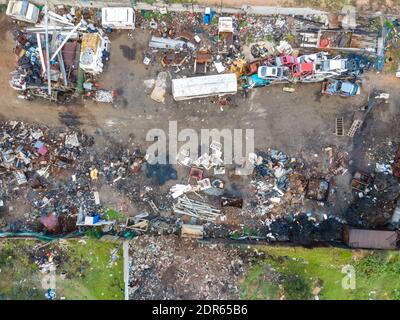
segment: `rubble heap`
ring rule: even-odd
[[[135,239],[130,244],[130,256],[134,258],[130,261],[129,290],[130,299],[160,299],[164,300],[175,299],[238,299],[238,280],[250,266],[250,260],[253,253],[247,253],[243,250],[229,249],[222,245],[214,244],[207,246],[200,245],[193,241],[187,240],[183,241],[174,236],[150,237],[146,235]],[[192,254],[195,249],[196,255]]]
[[[39,231],[43,226],[47,231],[58,232],[65,232],[75,230],[78,213],[88,216],[103,216],[106,210],[100,202],[98,191],[103,184],[107,184],[127,194],[134,200],[147,201],[145,194],[138,188],[132,188],[132,182],[129,186],[124,182],[132,179],[125,179],[130,175],[134,175],[145,169],[144,165],[145,161],[139,150],[133,152],[114,145],[112,150],[107,150],[102,154],[98,154],[93,147],[93,138],[78,130],[51,130],[47,127],[27,124],[20,121],[0,122],[1,129],[0,136],[1,208],[11,208],[16,199],[27,202],[32,211],[27,213],[24,226],[18,226],[19,231],[24,230],[32,230]],[[42,226],[38,226],[39,221]]]

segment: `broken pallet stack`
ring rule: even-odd
[[[355,137],[354,136],[357,130],[361,127],[362,123],[362,121],[360,120],[354,120],[347,134],[347,136],[351,137]]]
[[[190,199],[186,196],[178,198],[178,202],[174,205],[173,209],[176,214],[186,215],[203,220],[211,222],[216,222],[217,217],[220,215],[220,210],[209,205],[205,203],[200,202]]]
[[[335,132],[337,136],[344,136],[344,121],[343,117],[339,118],[336,118],[335,127]]]

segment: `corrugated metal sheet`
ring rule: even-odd
[[[371,230],[353,229],[349,229],[348,240],[348,246],[355,248],[378,249],[396,249],[398,240],[398,233],[395,231],[387,231]]]

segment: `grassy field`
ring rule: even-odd
[[[42,285],[42,280],[45,274],[40,271],[39,265],[47,261],[50,253],[56,265],[56,299],[124,299],[123,266],[122,244],[88,239],[83,241],[73,240],[45,244],[41,242],[22,240],[10,240],[0,241],[0,299],[46,299],[45,295],[46,291]]]
[[[241,286],[241,299],[314,299],[317,294],[319,299],[331,300],[376,299],[400,299],[400,253],[385,251],[374,252],[370,251],[353,251],[336,248],[317,248],[313,249],[280,247],[260,247],[267,255],[266,259],[252,268],[246,276]],[[356,289],[342,289],[342,280],[345,275],[341,269],[346,265],[352,265],[355,270]]]

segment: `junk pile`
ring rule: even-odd
[[[348,224],[355,227],[370,228],[386,228],[390,223],[397,204],[398,196],[400,193],[400,187],[398,183],[398,179],[394,176],[383,173],[377,173],[374,177],[370,177],[367,182],[368,184],[365,190],[361,193],[359,189],[356,192],[358,196],[354,200],[345,214],[346,219]]]
[[[268,240],[281,242],[286,241],[303,245],[311,245],[320,242],[341,242],[343,229],[343,221],[334,216],[325,216],[319,222],[310,214],[299,214],[297,215],[291,215],[275,220],[265,227],[265,233]]]
[[[250,251],[233,249],[221,244],[204,245],[188,240],[183,241],[174,235],[155,237],[145,235],[134,239],[130,243],[130,255],[131,259],[129,267],[129,299],[239,299],[239,291],[236,283],[251,265],[251,260],[257,258],[257,253]],[[191,254],[195,251],[195,255]]]
[[[209,8],[203,13],[163,13],[143,11],[138,19],[141,29],[149,29],[152,36],[149,43],[149,50],[145,52],[143,62],[147,65],[158,60],[166,68],[170,68],[178,78],[192,77],[197,74],[214,74],[228,71],[235,74],[241,89],[247,89],[266,86],[271,84],[305,82],[323,82],[322,93],[330,95],[337,94],[347,97],[353,96],[360,93],[359,77],[375,65],[381,54],[382,50],[378,44],[383,42],[381,32],[371,31],[369,23],[358,24],[357,32],[350,30],[346,19],[342,19],[342,26],[333,24],[332,17],[324,14],[318,15],[289,16],[279,15],[268,16],[240,14],[233,16],[221,16]],[[209,85],[210,89],[201,94],[196,90],[184,97],[175,100],[189,99],[215,95],[232,94],[237,92],[207,92],[214,90],[212,84],[204,83],[205,80],[198,77],[198,86],[202,89]],[[355,19],[350,19],[354,30]]]
[[[97,77],[103,72],[104,64],[109,60],[110,50],[110,41],[100,27],[95,27],[98,23],[94,13],[87,9],[76,10],[73,8],[67,9],[63,6],[58,6],[56,12],[43,10],[43,19],[34,25],[13,30],[13,34],[16,46],[14,51],[16,55],[16,69],[11,75],[10,86],[19,92],[19,97],[25,99],[31,99],[39,97],[62,103],[66,102],[84,93],[89,85],[95,83]],[[113,102],[109,97],[105,98],[104,90],[93,95],[95,100],[105,102]],[[97,87],[93,86],[87,92],[97,91]]]
[[[218,63],[222,56],[227,56],[232,57],[223,59],[229,59],[240,54],[239,49],[239,27],[237,17],[218,17],[214,12],[212,23],[205,24],[203,20],[203,14],[199,13],[181,12],[176,12],[165,14],[158,14],[157,12],[143,11],[138,18],[138,23],[142,29],[149,29],[152,36],[149,43],[149,50],[144,53],[144,58],[143,62],[147,65],[157,60],[161,62],[164,67],[171,68],[175,74],[179,73],[186,75],[193,73],[205,73],[209,71],[216,71],[216,67],[212,62]]]
[[[220,179],[216,178],[209,178],[205,177],[205,172],[214,169],[214,176],[220,174],[225,174],[225,169],[222,158],[222,144],[216,141],[212,141],[209,149],[212,154],[205,153],[195,160],[191,158],[188,150],[182,150],[177,159],[178,163],[189,168],[188,180],[188,184],[176,184],[170,188],[171,197],[177,201],[173,204],[173,211],[177,217],[191,221],[193,225],[198,221],[204,223],[221,223],[225,218],[220,209],[218,209],[207,203],[205,197],[199,194],[201,191],[205,196],[220,197],[224,192],[225,183]],[[187,194],[196,194],[202,201],[195,200],[187,196]]]
[[[113,145],[112,149],[105,149],[103,154],[98,154],[93,147],[94,142],[92,138],[77,130],[51,130],[47,127],[27,124],[22,122],[12,121],[1,123],[0,142],[0,179],[1,189],[0,193],[1,207],[6,211],[19,204],[23,203],[28,211],[23,220],[23,225],[15,225],[18,231],[27,230],[61,233],[74,231],[79,227],[112,225],[107,216],[107,210],[101,202],[102,195],[100,191],[103,185],[107,185],[124,194],[143,207],[149,208],[151,200],[140,186],[140,172],[145,170],[145,164],[144,155],[138,150],[131,152],[124,148]],[[13,224],[7,227],[13,229]]]
[[[267,215],[275,218],[286,213],[284,209],[284,205],[290,205],[293,211],[295,204],[301,204],[303,196],[307,183],[305,177],[303,177],[302,172],[304,165],[298,158],[290,158],[282,152],[270,148],[267,152],[258,152],[253,158],[253,162],[254,170],[251,185],[254,191],[254,199],[250,200],[248,209],[257,215],[262,216]]]
[[[369,145],[368,151],[366,153],[366,157],[367,165],[376,172],[398,176],[399,176],[398,167],[398,161],[399,147],[398,149],[399,142],[397,138],[387,138],[382,141],[373,141],[371,146],[370,141],[368,141]],[[367,144],[364,141],[363,144]]]
[[[399,175],[399,157],[400,153],[398,148],[399,142],[396,138],[384,138],[382,139],[374,139],[368,142],[368,146],[366,146],[366,141],[362,141],[362,146],[367,150],[365,156],[364,163],[359,164],[367,168],[366,172],[358,171],[354,173],[351,185],[355,195],[354,200],[344,215],[349,225],[356,227],[369,228],[386,228],[394,223],[392,222],[400,190],[398,181]]]
[[[214,222],[216,221],[221,211],[219,210],[199,201],[195,201],[190,199],[186,196],[178,198],[178,203],[174,205],[173,209],[175,214],[187,215],[194,218],[207,221]]]

